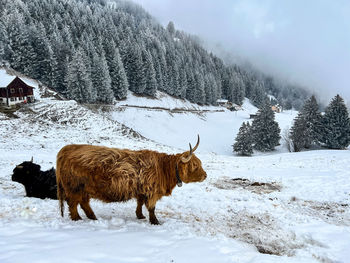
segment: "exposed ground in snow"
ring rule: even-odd
[[[148,108],[160,107],[169,109],[180,108],[197,111],[199,107],[164,97],[160,102],[133,97],[119,104],[149,107],[145,109],[123,106],[124,110],[106,112],[102,115],[72,101],[58,100],[43,90],[45,97],[15,113],[18,119],[0,113],[0,262],[210,262],[350,262],[350,151],[332,151],[324,150],[289,154],[282,144],[274,154],[256,154],[252,157],[237,157],[231,154],[231,145],[242,121],[246,120],[254,108],[246,101],[244,111],[235,113],[226,111],[222,112],[214,107],[205,107],[206,113],[173,113],[166,110]],[[201,134],[201,142],[197,155],[202,161],[209,178],[202,183],[190,184],[175,189],[171,197],[166,197],[157,203],[156,213],[162,225],[153,227],[147,220],[137,220],[135,214],[136,202],[105,204],[94,200],[91,205],[99,220],[90,222],[80,210],[84,221],[74,222],[59,215],[57,201],[24,197],[24,186],[11,181],[12,169],[18,164],[32,157],[45,170],[55,166],[55,156],[61,147],[70,143],[86,143],[133,149],[152,149],[163,152],[175,153],[188,148],[188,142],[195,143],[196,133]],[[275,116],[282,128],[290,125],[295,113],[287,112]]]

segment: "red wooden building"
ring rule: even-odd
[[[22,80],[18,77],[14,77],[14,78],[7,86],[3,87],[0,86],[0,105],[10,107],[20,103],[29,103],[34,102],[34,97],[33,90],[34,88],[28,85]]]

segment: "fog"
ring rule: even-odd
[[[281,1],[277,0],[140,0],[133,0],[141,5],[162,24],[166,26],[169,21],[173,21],[176,28],[201,37],[211,48],[214,52],[219,53],[218,45],[233,54],[237,62],[247,60],[259,70],[308,87],[311,91],[319,95],[322,101],[325,102],[338,93],[350,102],[350,1],[340,0],[309,0],[305,1],[297,0]]]

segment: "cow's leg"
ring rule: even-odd
[[[86,197],[85,195],[80,203],[80,205],[83,210],[88,218],[93,220],[97,220],[97,219],[89,203],[89,197],[87,194]]]
[[[75,220],[80,220],[82,219],[79,214],[77,210],[78,203],[77,199],[70,197],[67,198],[67,203],[69,207],[70,216],[72,220],[77,221]]]
[[[149,214],[149,219],[151,223],[151,224],[158,225],[160,224],[158,220],[155,215],[155,207],[151,207],[153,208],[148,208]]]
[[[158,225],[160,224],[155,214],[155,210],[156,200],[148,199],[146,201],[146,206],[149,212],[149,220],[151,224]]]
[[[136,214],[138,219],[144,219],[145,217],[142,212],[142,207],[145,202],[145,197],[143,195],[139,195],[137,198],[137,203]]]

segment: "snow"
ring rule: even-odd
[[[245,121],[251,121],[250,114],[254,114],[259,110],[246,99],[243,104],[243,110],[232,112],[223,107],[206,106],[204,107],[195,106],[189,102],[175,99],[162,93],[158,93],[158,99],[147,99],[129,94],[127,100],[118,103],[110,115],[111,118],[133,129],[146,137],[158,142],[175,147],[179,147],[183,150],[188,148],[188,142],[196,143],[197,134],[199,134],[201,139],[201,144],[200,151],[203,152],[228,155],[232,155],[232,145],[241,125]],[[275,115],[276,119],[280,124],[281,130],[284,130],[291,126],[291,121],[296,117],[297,111],[287,111]],[[287,151],[283,144],[282,146],[278,148],[278,152],[283,151]]]
[[[0,69],[0,87],[7,87],[8,85],[9,84],[14,80],[16,76],[12,76],[6,73],[7,72],[3,69]]]
[[[0,113],[0,263],[27,262],[211,262],[349,262],[350,254],[350,158],[349,151],[324,150],[288,153],[283,143],[274,153],[255,153],[253,157],[238,157],[232,154],[231,146],[242,121],[249,121],[249,114],[256,112],[256,108],[245,100],[242,111],[230,112],[221,107],[201,107],[160,94],[158,100],[132,96],[106,111],[85,108],[75,102],[40,97],[41,91],[37,90],[37,103],[27,105],[15,113],[20,118],[13,118]],[[135,215],[136,201],[106,204],[94,199],[91,205],[99,220],[95,221],[88,220],[81,210],[82,221],[74,222],[69,219],[67,208],[63,219],[59,214],[57,201],[25,197],[23,186],[10,180],[15,165],[31,158],[45,170],[55,166],[55,157],[60,148],[69,143],[84,143],[134,149],[153,149],[161,152],[176,153],[188,149],[188,141],[195,145],[197,132],[201,137],[201,143],[196,154],[201,160],[209,177],[203,183],[186,184],[180,188],[175,188],[171,197],[165,197],[157,202],[156,213],[161,225],[157,226],[150,225],[148,220],[138,220]],[[297,112],[290,111],[275,114],[282,130],[291,124]],[[207,111],[199,114],[198,109]]]

